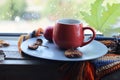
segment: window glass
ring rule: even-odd
[[[33,31],[33,30],[38,28],[41,27],[44,29],[45,28],[48,26],[52,26],[54,25],[56,20],[62,18],[72,18],[82,20],[82,14],[81,16],[80,11],[84,11],[89,13],[91,3],[92,3],[96,0],[1,0],[0,3],[0,33],[27,33]],[[105,3],[110,2],[120,2],[119,0],[105,0]],[[82,21],[83,23],[85,22],[83,21]]]

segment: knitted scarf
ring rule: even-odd
[[[59,69],[64,75],[62,79],[60,80],[99,80],[106,75],[107,75],[119,69],[120,69],[120,55],[112,53],[109,53],[99,58],[89,61],[76,62],[72,62],[64,63],[61,67],[60,65]],[[19,52],[21,52],[20,46],[22,42],[30,38],[36,37],[41,35],[43,34],[43,30],[44,29],[40,28],[36,30],[35,30],[31,33],[27,35],[21,35],[18,41],[18,44]],[[104,41],[104,43],[107,47],[108,45],[108,42]],[[107,44],[105,44],[106,42]]]

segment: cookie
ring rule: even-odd
[[[36,45],[41,46],[43,42],[42,39],[37,39],[35,43]]]
[[[9,43],[4,41],[5,40],[0,40],[0,47],[8,47],[10,44]]]
[[[28,48],[32,50],[36,50],[39,46],[39,45],[32,44],[34,45],[28,45]]]
[[[76,49],[69,49],[65,51],[65,56],[69,58],[77,58],[82,57],[83,53],[82,55],[82,52]]]
[[[28,45],[28,48],[32,50],[36,50],[40,45],[41,47],[43,42],[42,39],[37,39],[36,42],[35,41],[32,45]]]

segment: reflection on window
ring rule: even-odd
[[[0,5],[0,32],[3,33],[25,33],[33,31],[35,29],[40,28],[38,27],[43,27],[43,29],[47,27],[48,26],[54,25],[56,20],[62,18],[72,18],[82,20],[82,14],[81,16],[80,11],[84,11],[89,13],[90,7],[90,5],[96,0],[1,0]],[[118,0],[107,0],[104,2],[109,2],[111,3],[120,1]]]

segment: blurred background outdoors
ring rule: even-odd
[[[96,0],[0,0],[0,33],[28,33],[40,27],[42,27],[44,29],[49,26],[53,26],[54,25],[56,20],[62,18],[73,18],[77,19],[82,20],[82,14],[81,16],[80,11],[84,11],[89,12],[89,9],[90,5]],[[110,3],[120,2],[120,0],[106,0],[104,1],[105,3],[103,4]],[[117,23],[117,25],[120,25],[120,23]],[[82,22],[84,22],[83,20]]]

